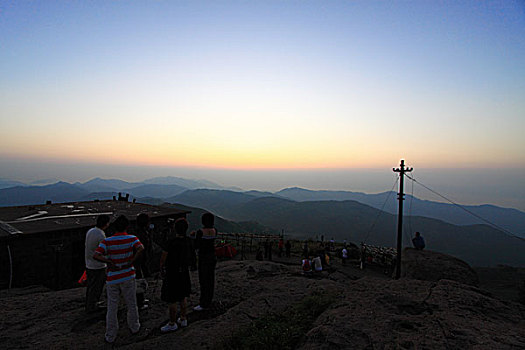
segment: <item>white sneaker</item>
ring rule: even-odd
[[[194,307],[193,310],[196,311],[203,311],[204,309],[202,306],[198,305]]]
[[[188,323],[187,319],[182,320],[181,318],[178,318],[177,323],[182,327],[187,327]]]
[[[174,324],[167,323],[165,326],[161,327],[161,332],[165,333],[174,331],[178,329],[178,327],[176,323]]]

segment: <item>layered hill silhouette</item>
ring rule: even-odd
[[[216,216],[214,225],[219,232],[236,233],[244,233],[248,232],[258,234],[270,233],[273,234],[278,234],[278,231],[270,227],[262,225],[254,221],[242,221],[236,222],[225,219],[219,216]],[[187,217],[189,224],[189,231],[197,230],[202,227],[201,220],[202,215],[207,211],[203,209],[179,204],[175,205],[164,202],[163,206],[174,207],[180,210],[190,211]]]
[[[65,202],[79,200],[83,197],[88,195],[91,192],[80,187],[64,182],[59,182],[51,185],[37,186],[19,186],[3,189],[0,190],[0,206],[11,206],[31,204],[42,204],[49,200],[56,202]]]
[[[205,180],[192,180],[174,177],[165,177],[163,178],[155,178],[139,182],[129,182],[117,179],[107,179],[95,178],[84,183],[78,183],[72,184],[61,181],[53,184],[41,186],[27,185],[6,180],[0,181],[0,206],[12,206],[21,205],[42,204],[49,200],[56,202],[67,202],[100,199],[110,199],[119,192],[129,193],[132,198],[138,198],[149,197],[162,199],[179,194],[190,189],[201,188],[222,188],[221,186]]]
[[[314,191],[295,187],[285,189],[275,193],[277,195],[281,197],[299,201],[348,200],[354,200],[388,212],[392,214],[396,214],[398,209],[397,196],[397,192],[385,192],[374,194],[367,194],[358,192],[342,191]],[[442,220],[457,225],[469,225],[486,223],[470,214],[466,211],[452,204],[423,200],[417,198],[407,194],[404,209],[404,215],[408,215],[423,216]],[[481,217],[515,234],[525,237],[525,213],[513,208],[502,208],[497,206],[484,204],[475,206],[469,205],[463,205],[464,208]]]
[[[300,238],[324,235],[326,239],[332,238],[385,246],[394,246],[395,238],[397,202],[395,193],[389,192],[370,194],[342,191],[314,191],[297,188],[290,188],[275,193],[256,191],[241,192],[222,189],[189,189],[183,186],[220,186],[209,182],[168,177],[151,179],[136,184],[116,179],[94,179],[84,183],[71,184],[64,182],[41,186],[18,186],[0,189],[0,206],[40,204],[50,200],[54,202],[69,202],[111,198],[119,192],[129,193],[132,199],[152,204],[175,203],[211,211],[232,221],[250,223],[240,228],[248,231],[248,226],[258,232],[279,232],[284,229],[286,233]],[[480,223],[479,219],[470,215],[454,205],[422,200],[408,196],[405,207],[405,243],[409,243],[411,234],[415,231],[421,231],[433,249],[457,256],[478,267],[498,264],[525,266],[524,241],[514,238],[495,228]],[[488,205],[476,206],[466,206],[469,210],[514,233],[522,233],[525,225],[525,213],[516,210]],[[384,212],[378,210],[384,206]],[[231,232],[238,232],[238,227]]]
[[[65,182],[59,182],[51,185],[41,186],[34,186],[24,185],[19,182],[7,180],[0,180],[0,206],[24,205],[29,204],[41,204],[48,200],[57,202],[102,199],[110,199],[119,192],[129,193],[134,198],[156,198],[159,203],[179,201],[174,197],[190,190],[180,202],[201,207],[208,205],[221,205],[210,203],[204,200],[202,206],[196,198],[203,194],[202,190],[220,190],[215,196],[217,202],[228,201],[248,201],[256,197],[270,197],[285,198],[300,202],[305,201],[340,201],[353,200],[387,212],[393,214],[397,214],[397,196],[395,192],[385,192],[374,194],[346,191],[315,191],[296,187],[284,189],[275,193],[258,191],[243,191],[237,188],[225,188],[215,183],[205,180],[194,180],[168,176],[154,178],[138,182],[128,182],[117,179],[106,179],[96,178],[84,183],[69,184]],[[422,216],[441,220],[457,225],[469,225],[486,223],[480,217],[514,234],[525,238],[525,212],[510,208],[504,208],[492,205],[464,205],[465,210],[452,204],[423,200],[407,195],[403,215],[414,216]],[[467,210],[478,216],[471,215]]]
[[[236,221],[256,221],[263,225],[284,230],[287,234],[298,237],[319,237],[324,234],[326,240],[334,237],[338,241],[344,240],[384,246],[395,246],[397,217],[356,201],[312,201],[300,202],[274,197],[258,197],[251,195],[226,191],[197,190],[185,192],[168,200],[174,202],[203,208],[226,218]],[[411,232],[421,231],[431,249],[456,256],[474,265],[481,266],[504,264],[525,266],[525,242],[487,225],[476,225],[458,226],[439,220],[417,216],[405,217],[405,246],[410,244]]]

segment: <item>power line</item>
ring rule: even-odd
[[[414,183],[412,180],[411,185],[411,196],[408,211],[408,224],[407,221],[403,222],[403,237],[406,241],[407,242],[411,242],[412,237],[411,234],[413,232],[412,225],[412,208],[414,193]]]
[[[413,232],[412,227],[412,207],[414,195],[414,180],[412,180],[411,185],[411,197],[409,207],[409,229],[411,233]],[[410,176],[409,178],[411,178]]]
[[[369,236],[376,224],[380,216],[383,212],[383,210],[391,195],[399,180],[399,177],[396,176],[396,180],[393,185],[391,189],[388,194],[388,195],[381,208],[377,215],[364,240],[362,241],[365,242],[366,242]]]
[[[465,211],[473,216],[494,227],[498,229],[504,233],[515,238],[525,241],[525,239],[521,237],[516,235],[504,228],[482,217],[471,211],[459,204],[451,200],[432,189],[427,186],[416,180],[412,177],[408,175],[405,175],[414,182],[418,183],[418,184],[426,189],[442,198],[459,208]]]

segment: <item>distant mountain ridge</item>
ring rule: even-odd
[[[6,206],[40,204],[50,200],[54,202],[65,202],[100,199],[109,199],[121,192],[122,193],[129,193],[133,198],[148,197],[163,199],[169,197],[179,194],[192,188],[205,188],[210,187],[216,189],[225,188],[215,183],[204,180],[193,180],[169,176],[168,177],[147,179],[141,182],[129,182],[118,179],[110,179],[94,178],[83,183],[79,182],[72,184],[61,181],[52,184],[40,185],[32,185],[10,180],[0,180],[0,206]],[[47,183],[50,179],[35,181],[35,183]]]
[[[355,201],[306,201],[300,202],[274,196],[257,197],[243,193],[232,193],[228,191],[200,190],[186,192],[172,198],[174,202],[192,206],[199,206],[225,218],[235,221],[255,221],[263,225],[279,230],[283,229],[286,234],[300,238],[325,236],[326,241],[333,237],[338,241],[347,240],[358,244],[362,242],[383,246],[395,246],[396,238],[397,216]],[[525,266],[525,242],[504,233],[487,225],[477,225],[459,226],[435,219],[417,216],[405,217],[404,234],[405,247],[411,244],[410,239],[413,231],[421,231],[426,239],[428,248],[456,256],[476,266],[503,264]]]
[[[85,189],[93,192],[116,191],[121,191],[127,188],[135,187],[144,184],[142,183],[132,183],[118,179],[109,179],[95,178],[83,183],[74,183],[78,186]]]
[[[95,178],[83,183],[70,184],[63,182],[51,185],[39,186],[31,186],[5,180],[0,181],[0,206],[35,204],[43,203],[48,200],[57,201],[77,201],[89,199],[106,199],[111,198],[119,192],[128,193],[135,198],[155,198],[162,202],[180,202],[214,211],[223,206],[227,207],[237,203],[250,201],[256,198],[267,197],[285,198],[295,201],[340,201],[353,200],[387,212],[391,214],[397,214],[397,194],[393,192],[386,192],[373,194],[345,191],[310,190],[296,187],[284,189],[275,193],[251,190],[246,192],[228,190],[215,183],[204,180],[193,180],[168,176],[149,179],[139,182],[129,182],[118,179],[107,179]],[[406,195],[404,210],[404,216],[420,216],[432,218],[458,225],[470,225],[486,223],[453,204],[429,201]],[[525,213],[516,209],[499,207],[491,205],[462,206],[477,215],[521,237],[525,237]],[[213,194],[215,200],[209,200],[207,196],[211,194],[205,191],[224,191]],[[7,186],[16,185],[12,187],[1,188],[2,183]],[[199,196],[204,196],[202,200],[198,200]],[[67,189],[66,184],[73,187]],[[21,188],[13,190],[16,186]]]
[[[217,189],[224,189],[224,187],[210,181],[204,180],[195,180],[177,177],[169,176],[164,177],[157,177],[150,179],[144,181],[145,184],[170,185],[177,185],[183,187],[187,189],[198,189],[202,188]]]
[[[51,185],[37,186],[19,186],[3,189],[0,190],[0,206],[14,206],[32,204],[42,204],[49,200],[53,202],[65,202],[76,201],[90,193],[90,192],[78,186],[63,182],[59,182]]]
[[[296,187],[292,188],[286,188],[274,194],[297,201],[346,200],[354,200],[385,211],[392,214],[397,214],[398,209],[397,192],[386,192],[374,194],[367,194],[358,192],[342,191],[315,191]],[[468,213],[468,212],[452,204],[423,200],[417,198],[407,194],[405,196],[404,215],[421,216],[442,220],[457,225],[464,225],[485,224],[485,222]],[[463,205],[462,207],[487,220],[521,237],[525,237],[525,213],[513,208],[504,208],[486,204],[477,206],[467,205]]]
[[[10,180],[4,179],[0,179],[0,189],[9,188],[19,186],[26,186],[26,184],[22,183],[22,182]]]

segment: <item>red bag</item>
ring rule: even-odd
[[[78,281],[78,284],[83,285],[81,286],[85,285],[87,281],[87,277],[86,270],[85,270],[82,275]]]

